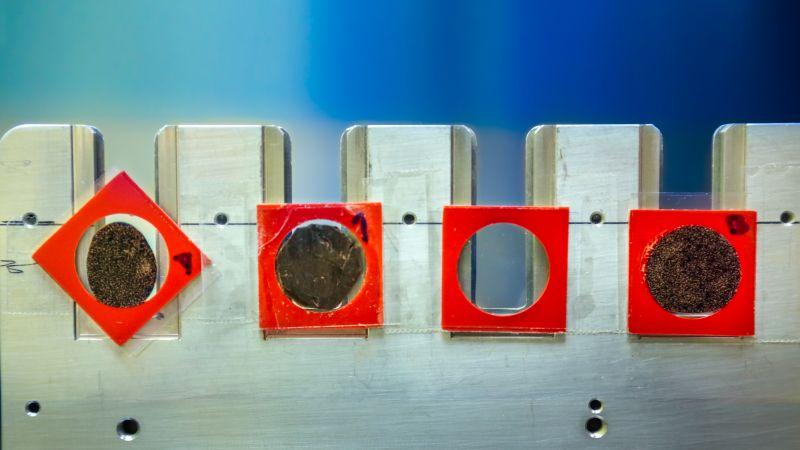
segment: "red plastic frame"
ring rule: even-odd
[[[267,332],[297,329],[321,329],[325,328],[348,329],[358,329],[382,326],[383,322],[382,275],[382,211],[380,203],[349,203],[345,204],[291,204],[257,205],[258,239],[260,327]],[[325,312],[308,310],[297,305],[285,295],[278,281],[275,266],[277,254],[284,239],[294,229],[304,223],[316,220],[326,220],[336,222],[351,231],[359,240],[363,248],[365,257],[365,269],[361,289],[347,304],[336,310]]]
[[[156,314],[193,279],[198,276],[207,260],[176,224],[125,172],[121,172],[109,182],[38,248],[32,257],[59,285],[108,335],[117,345],[122,345]],[[153,297],[138,306],[123,308],[107,306],[95,298],[84,286],[79,277],[76,264],[77,247],[86,230],[103,218],[114,214],[127,214],[136,216],[147,221],[154,226],[164,240],[169,252],[170,261],[165,281]]]
[[[754,336],[755,312],[754,281],[755,273],[756,211],[742,211],[654,210],[631,210],[629,218],[629,278],[628,301],[628,329],[631,334],[648,335],[723,336]],[[741,271],[741,281],[732,299],[719,311],[704,317],[682,317],[669,312],[662,308],[652,296],[646,283],[645,268],[650,251],[662,236],[678,228],[692,225],[703,226],[717,231],[727,239],[735,250],[739,259]]]
[[[442,329],[456,332],[481,332],[529,334],[562,333],[566,331],[567,308],[567,275],[569,212],[568,207],[514,207],[492,206],[445,206],[443,217],[442,286]],[[542,294],[530,307],[512,315],[496,315],[482,310],[468,300],[461,289],[458,278],[458,262],[461,250],[470,238],[481,228],[496,223],[508,223],[520,226],[535,235],[546,251],[549,262],[549,278]]]

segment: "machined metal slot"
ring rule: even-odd
[[[719,127],[714,136],[712,178],[712,204],[715,209],[747,209],[756,211],[758,223],[756,246],[756,339],[760,341],[800,342],[800,279],[794,271],[800,261],[800,229],[797,217],[800,212],[800,152],[800,124],[730,124]]]
[[[635,208],[651,209],[659,207],[661,154],[661,134],[653,125],[544,125],[531,129],[526,140],[526,204],[537,206],[568,206],[570,210],[568,299],[568,332],[590,333],[603,332],[623,333],[627,290],[627,232],[628,210]],[[546,280],[542,273],[547,256],[534,248],[528,258],[530,291],[538,291]]]
[[[440,329],[441,227],[443,207],[452,204],[473,204],[475,200],[475,163],[476,141],[473,132],[464,126],[355,126],[345,132],[342,139],[342,184],[343,200],[347,202],[364,201],[381,202],[383,206],[384,234],[384,328],[387,333],[433,331]],[[470,273],[469,264],[464,264],[458,269]],[[410,213],[414,216],[413,222],[407,219]]]
[[[291,181],[290,144],[288,135],[281,127],[252,125],[175,125],[162,128],[156,138],[156,200],[210,259],[214,265],[201,280],[187,287],[173,303],[181,312],[181,333],[191,323],[195,333],[203,333],[202,327],[229,326],[235,324],[256,323],[258,317],[257,254],[256,205],[260,203],[284,203],[291,198]],[[159,256],[162,264],[169,264],[164,259],[167,253],[163,243],[159,242]]]

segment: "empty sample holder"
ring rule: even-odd
[[[454,332],[500,333],[523,334],[543,334],[562,333],[566,331],[567,309],[566,301],[569,209],[564,207],[511,207],[489,206],[445,206],[443,218],[442,281],[442,329]],[[473,235],[482,228],[497,223],[507,223],[519,226],[529,231],[541,242],[549,262],[549,277],[541,294],[531,305],[514,314],[498,315],[482,310],[468,299],[460,287],[458,275],[461,250]]]

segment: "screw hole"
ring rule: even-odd
[[[410,213],[412,212],[408,212],[403,215],[402,220],[404,224],[409,225],[415,224],[417,219],[415,215],[416,214]]]
[[[783,224],[787,225],[791,225],[795,220],[795,214],[791,211],[785,211],[780,214],[780,220]]]
[[[29,416],[34,417],[38,415],[40,411],[41,407],[40,403],[37,401],[30,401],[26,403],[25,408],[26,414]]]
[[[116,429],[118,435],[121,440],[126,441],[131,441],[135,438],[139,431],[140,426],[137,420],[132,418],[125,418],[118,423]]]
[[[595,416],[590,418],[586,422],[585,427],[590,437],[595,438],[601,438],[606,434],[607,430],[607,426],[603,419],[599,416]]]
[[[590,410],[594,413],[598,413],[602,411],[603,407],[603,403],[599,400],[597,399],[593,399],[589,402],[588,406]]]
[[[604,217],[603,213],[599,211],[596,211],[591,213],[589,219],[590,223],[597,225],[601,225],[604,221]]]
[[[29,227],[35,226],[38,222],[38,218],[36,214],[32,212],[28,212],[23,215],[22,220],[23,224]]]
[[[228,223],[229,219],[227,215],[227,214],[220,212],[221,213],[217,213],[214,217],[214,223],[218,225],[225,225]]]

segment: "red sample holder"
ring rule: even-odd
[[[326,329],[359,329],[382,326],[383,322],[382,275],[382,211],[380,203],[349,203],[345,204],[291,204],[257,205],[258,233],[258,262],[260,327],[267,332],[273,331]],[[364,251],[365,269],[360,290],[343,307],[330,311],[315,311],[304,308],[294,303],[284,292],[279,283],[276,271],[276,259],[282,243],[293,230],[305,223],[324,220],[338,223],[356,236]]]
[[[454,332],[470,332],[540,334],[562,333],[566,331],[567,303],[567,276],[569,209],[564,207],[455,206],[445,206],[443,217],[442,282],[442,329]],[[508,315],[497,315],[484,311],[470,301],[462,291],[458,278],[458,263],[461,250],[471,237],[481,228],[498,223],[508,223],[520,226],[535,235],[545,249],[549,263],[549,277],[541,295],[532,305],[517,313]]]
[[[705,210],[631,210],[629,218],[629,270],[628,305],[628,331],[633,334],[649,335],[734,336],[754,336],[755,309],[754,288],[755,269],[756,213],[751,211]],[[741,270],[741,279],[733,297],[719,310],[703,317],[687,317],[672,313],[661,307],[653,297],[647,284],[645,268],[651,251],[660,238],[679,228],[692,225],[706,227],[719,233],[726,238],[736,252]]]
[[[177,225],[126,173],[122,172],[113,178],[33,253],[33,258],[61,287],[108,335],[117,345],[122,345],[155,315],[191,281],[198,276],[207,260]],[[166,278],[158,291],[142,304],[131,307],[114,307],[103,304],[91,294],[83,284],[77,270],[76,259],[79,242],[86,231],[97,222],[107,216],[115,214],[129,214],[147,221],[160,233],[168,249],[170,262]]]

